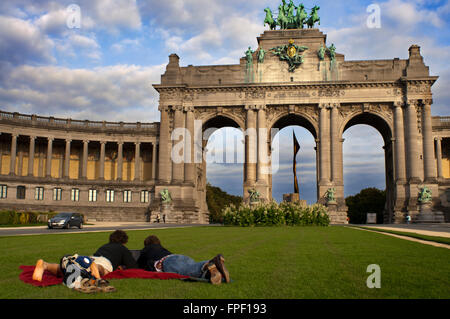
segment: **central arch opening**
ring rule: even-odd
[[[317,165],[316,142],[317,133],[315,128],[308,119],[297,114],[288,114],[277,120],[272,127],[272,159],[278,159],[277,164],[272,160],[272,169],[273,173],[271,177],[272,193],[272,198],[278,202],[283,202],[283,194],[289,194],[294,193],[294,133],[300,148],[295,158],[296,166],[296,172],[299,188],[299,194],[300,200],[306,200],[308,204],[313,204],[317,202]]]

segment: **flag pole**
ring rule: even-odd
[[[295,134],[294,129],[293,131],[293,143],[294,149],[293,164],[294,182],[294,192],[295,194],[299,194],[299,188],[297,175],[296,166],[296,158],[297,154],[300,149],[300,145],[297,140]]]

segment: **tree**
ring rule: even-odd
[[[367,213],[377,213],[377,223],[383,223],[383,213],[385,205],[386,197],[386,191],[382,191],[376,188],[367,188],[360,191],[361,192],[353,196],[348,196],[346,199],[346,204],[348,207],[348,215],[350,219],[350,223],[357,224],[362,224],[366,223]]]
[[[208,183],[207,182],[206,191],[206,199],[208,207],[210,214],[210,223],[223,223],[223,218],[222,209],[231,204],[238,206],[242,203],[242,197],[238,196],[231,195],[225,192],[218,187],[215,187]]]

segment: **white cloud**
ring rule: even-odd
[[[51,51],[54,45],[54,42],[44,34],[35,26],[29,21],[11,17],[0,16],[0,61],[9,62],[13,64],[20,64],[30,62],[45,62],[50,63],[54,61]]]
[[[150,122],[159,120],[159,113],[157,109],[157,92],[151,87],[151,83],[156,83],[165,66],[142,67],[131,65],[117,65],[109,67],[100,67],[92,69],[74,69],[52,66],[21,66],[10,70],[0,84],[0,103],[5,110],[25,112],[24,105],[32,105],[26,108],[29,113],[81,119],[119,121],[135,121]]]
[[[118,32],[122,28],[137,30],[141,28],[142,24],[139,10],[137,6],[136,0],[118,0],[114,1],[106,0],[98,0],[94,2],[87,1],[80,5],[83,13],[92,14],[92,18],[96,24],[97,27],[106,29],[114,33]],[[85,6],[87,10],[84,10]]]

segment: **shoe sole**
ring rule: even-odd
[[[225,259],[220,253],[218,256],[218,264],[216,264],[217,269],[218,269],[222,276],[224,278],[226,283],[230,283],[231,280],[230,279],[229,273],[224,264],[225,260]]]
[[[212,265],[208,267],[208,271],[210,272],[210,280],[211,284],[216,285],[217,285],[221,284],[222,280],[222,276],[220,272],[215,265]]]

